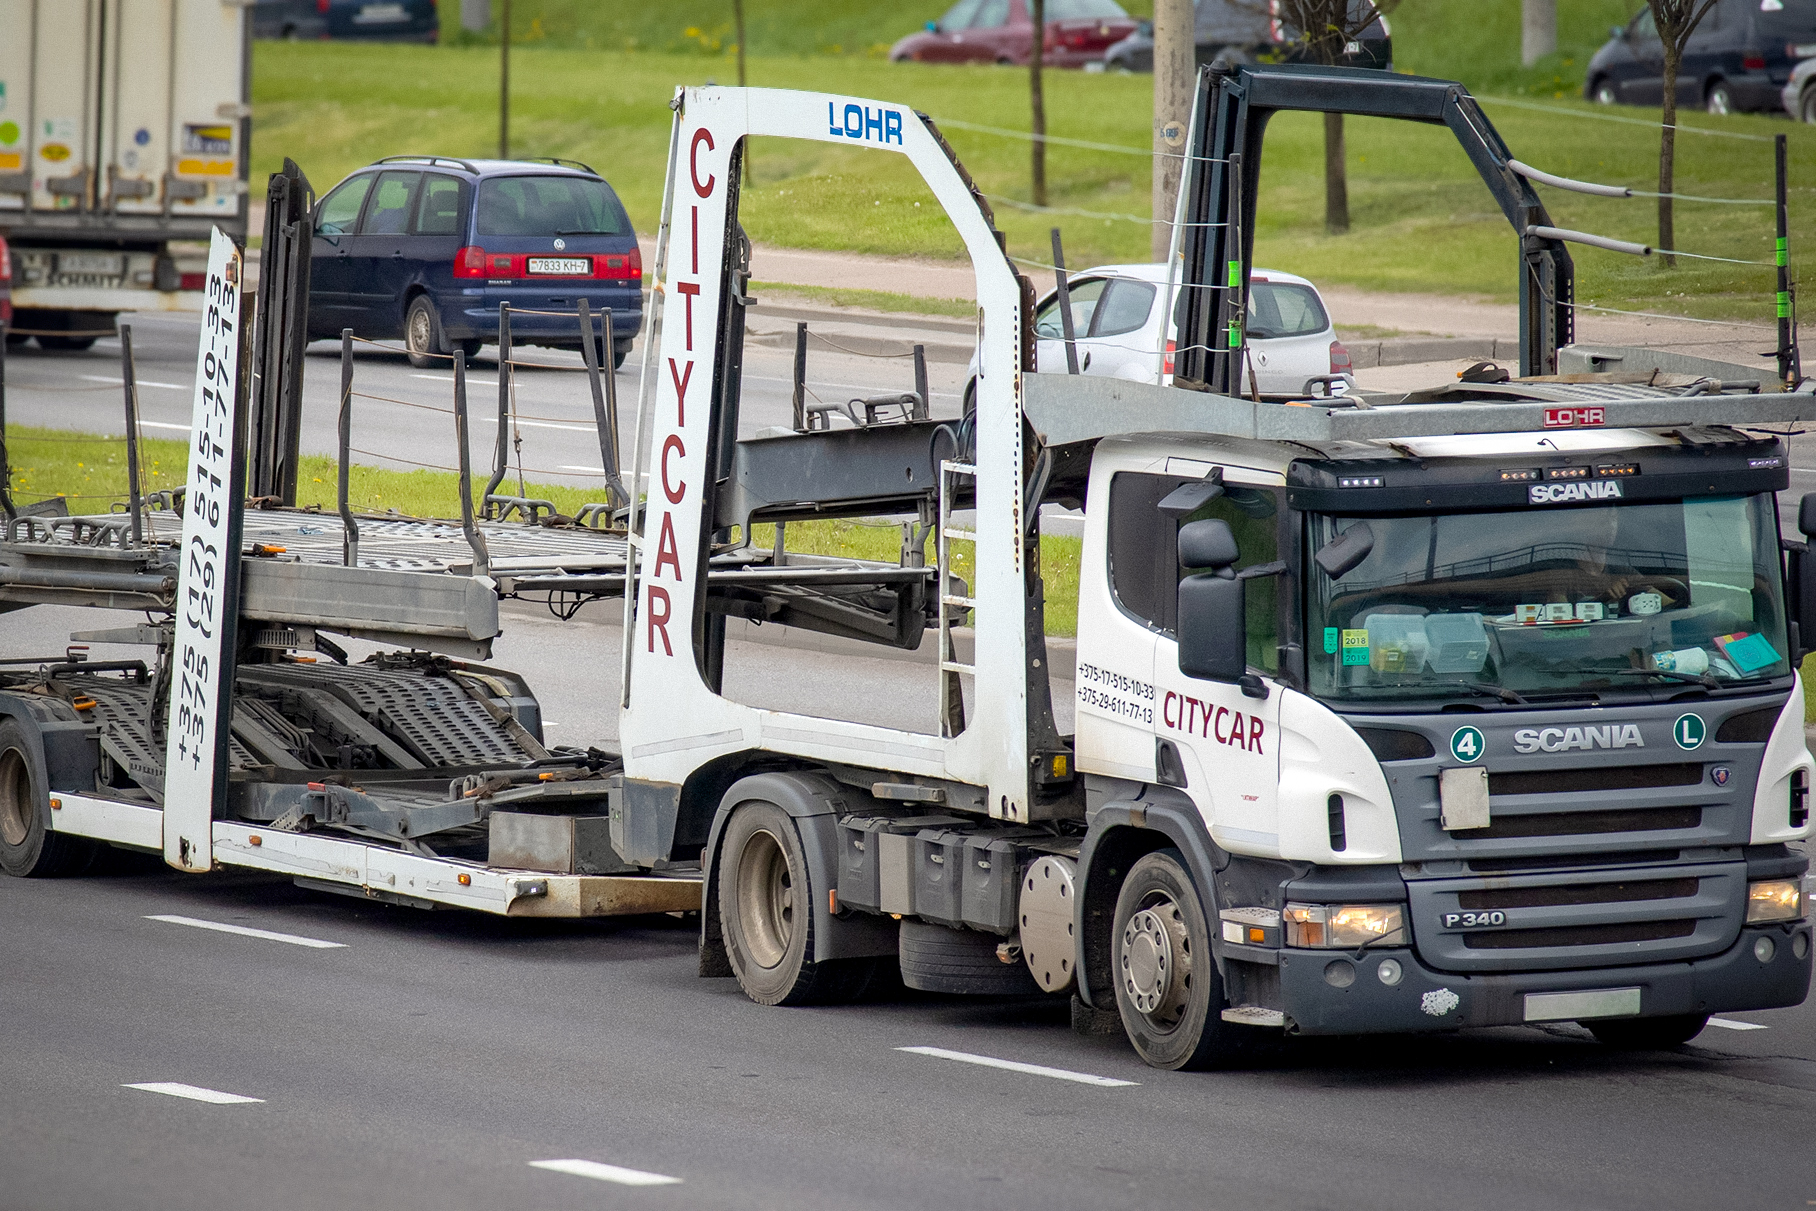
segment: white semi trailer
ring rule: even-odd
[[[1498,137],[1461,85],[1337,69],[1248,68],[1202,77],[1179,240],[1182,348],[1172,388],[1031,372],[1031,287],[1005,255],[988,209],[928,118],[894,104],[818,94],[702,87],[677,93],[650,354],[644,362],[629,532],[395,521],[249,512],[227,549],[245,557],[214,577],[164,544],[124,541],[121,518],[15,522],[0,553],[0,600],[144,605],[175,620],[145,631],[159,658],[118,672],[62,663],[6,676],[0,709],[0,861],[22,875],[76,866],[93,840],[158,849],[186,870],[246,865],[381,899],[566,915],[699,908],[702,976],[734,976],[753,1000],[783,1005],[851,999],[884,974],[934,992],[1071,995],[1080,1023],[1118,1022],[1147,1063],[1172,1068],[1223,1064],[1268,1035],[1397,1032],[1577,1020],[1616,1045],[1672,1045],[1698,1032],[1709,1014],[1800,1003],[1811,975],[1803,886],[1811,772],[1797,669],[1816,624],[1816,561],[1779,537],[1774,495],[1788,486],[1785,445],[1748,427],[1816,417],[1816,397],[1665,353],[1596,350],[1608,374],[1567,344],[1570,261]],[[1521,377],[1288,406],[1240,398],[1241,325],[1262,127],[1283,108],[1335,109],[1450,124],[1520,232],[1526,300]],[[979,333],[977,410],[959,421],[875,415],[736,441],[749,256],[737,220],[742,147],[751,135],[815,140],[907,157],[952,220],[976,270]],[[736,702],[723,688],[729,616],[915,648],[931,638],[936,702],[923,728],[890,727]],[[534,695],[514,673],[475,664],[497,632],[498,598],[622,599],[620,755],[542,745]],[[1084,507],[1074,729],[1057,727],[1043,617],[1039,506],[1056,500]],[[753,524],[864,514],[909,517],[898,564],[812,558],[748,545]],[[183,685],[189,604],[213,582],[241,585],[231,707]],[[156,701],[195,692],[221,756],[213,791],[165,798]],[[334,631],[416,650],[339,664]],[[953,542],[975,542],[975,584],[951,575]]]
[[[248,5],[231,0],[0,0],[0,233],[12,247],[14,340],[37,338],[46,348],[83,348],[110,329],[121,310],[199,310],[206,251],[184,249],[183,242],[206,241],[215,226],[244,241],[248,214],[249,76]]]

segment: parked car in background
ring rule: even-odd
[[[252,0],[252,36],[273,39],[319,39],[396,40],[438,42],[440,25],[437,0]]]
[[[446,367],[445,355],[458,346],[471,356],[498,335],[500,303],[512,304],[512,342],[573,349],[582,347],[577,315],[583,297],[594,313],[612,312],[612,366],[621,365],[642,324],[642,261],[632,225],[611,186],[588,166],[571,161],[475,161],[429,156],[393,156],[356,171],[319,200],[312,219],[310,339],[332,338],[348,327],[365,339],[403,339],[412,365]]]
[[[1067,279],[1080,373],[1154,383],[1170,379],[1178,316],[1183,309],[1176,282],[1172,320],[1166,326],[1164,369],[1161,330],[1167,272],[1166,264],[1106,265],[1078,272]],[[1355,385],[1349,353],[1337,338],[1327,310],[1313,283],[1299,276],[1256,267],[1251,276],[1247,332],[1258,391],[1265,396],[1291,398],[1343,394]],[[1068,372],[1063,316],[1056,288],[1039,300],[1034,317],[1039,372]],[[974,356],[965,393],[968,408],[974,391],[976,365]]]
[[[1781,97],[1785,110],[1797,120],[1807,123],[1816,123],[1816,57],[1803,59],[1795,66],[1781,93]]]
[[[1032,57],[1032,18],[1026,0],[960,0],[937,21],[928,23],[927,29],[899,40],[890,50],[890,60],[949,63],[980,62],[1026,65]],[[1107,48],[1129,35],[1136,27],[1136,22],[1113,0],[1046,0],[1043,63],[1071,68],[1101,61]]]
[[[1269,0],[1195,0],[1195,58],[1199,67],[1216,62],[1252,62],[1264,54],[1281,52],[1288,62],[1296,57],[1292,44],[1300,37],[1297,31],[1276,21]],[[1391,30],[1385,17],[1377,17],[1347,46],[1342,66],[1392,69]],[[1152,72],[1153,60],[1153,25],[1143,20],[1132,34],[1105,51],[1106,68],[1134,72]],[[1358,19],[1366,12],[1364,0],[1352,0],[1351,11]]]
[[[1778,110],[1784,103],[1784,91],[1797,60],[1816,56],[1816,0],[1716,0],[1687,42],[1677,81],[1677,103],[1681,106],[1699,106],[1711,113]],[[1626,26],[1612,29],[1610,40],[1591,59],[1585,75],[1584,97],[1605,104],[1660,105],[1663,97],[1663,48],[1649,7],[1643,7]]]

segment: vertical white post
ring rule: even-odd
[[[217,228],[212,237],[199,344],[179,562],[165,760],[163,846],[166,863],[185,871],[211,870],[214,805],[225,797],[233,666],[238,608],[245,455],[242,433],[244,393],[240,370],[247,343],[243,322],[241,249]]]

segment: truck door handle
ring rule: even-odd
[[[1091,363],[1091,355],[1090,351],[1086,351],[1081,362],[1081,371],[1088,371]]]

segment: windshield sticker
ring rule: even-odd
[[[1340,629],[1335,627],[1325,627],[1323,631],[1323,649],[1326,654],[1336,654],[1339,650]]]
[[[1520,729],[1514,734],[1515,752],[1529,754],[1542,751],[1550,753],[1597,748],[1616,749],[1646,746],[1637,724],[1580,727],[1574,726],[1564,728]]]
[[[1699,715],[1685,714],[1674,722],[1672,732],[1674,739],[1680,748],[1687,750],[1693,750],[1699,747],[1706,737],[1706,725]]]
[[[1473,726],[1463,726],[1454,732],[1450,741],[1450,750],[1453,757],[1463,763],[1473,763],[1481,757],[1486,746],[1482,732]]]
[[[1778,664],[1780,655],[1770,642],[1762,634],[1742,632],[1715,637],[1712,643],[1745,675]]]
[[[1369,664],[1369,634],[1366,628],[1354,629],[1345,629],[1341,631],[1342,664],[1346,666],[1361,666]]]
[[[1604,481],[1539,484],[1529,485],[1529,504],[1558,504],[1623,498],[1622,484],[1616,480]]]

